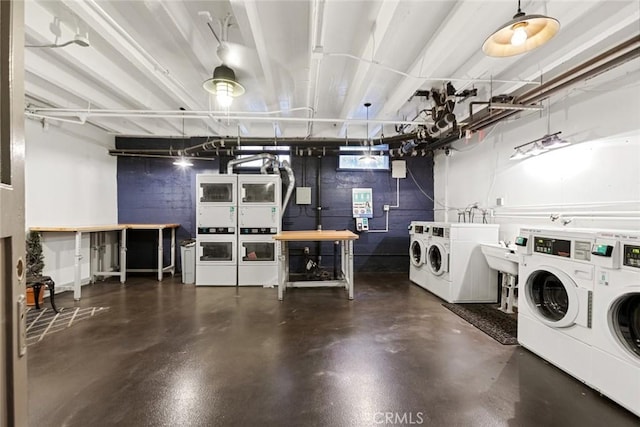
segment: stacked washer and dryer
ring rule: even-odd
[[[425,222],[412,222],[410,226],[411,241],[410,246],[410,280],[449,303],[496,303],[498,298],[497,272],[489,268],[480,248],[480,243],[496,243],[499,239],[499,224]]]
[[[278,242],[273,240],[272,236],[281,230],[281,177],[275,174],[241,175],[199,174],[196,178],[196,219],[197,225],[196,248],[196,286],[213,286],[260,285],[268,287],[277,285],[278,265],[277,266]]]

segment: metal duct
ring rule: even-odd
[[[244,158],[238,159],[233,159],[228,162],[227,167],[227,174],[233,174],[233,169],[235,165],[252,161],[262,159],[269,159],[272,161],[276,161],[277,159],[275,155],[267,153],[261,153],[256,155]]]
[[[281,214],[281,222],[283,217],[293,190],[295,186],[295,176],[292,169],[289,164],[285,159],[282,163],[283,169],[287,172],[288,184],[284,199],[282,203]]]

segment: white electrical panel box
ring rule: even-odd
[[[296,187],[296,204],[301,205],[310,205],[311,203],[311,188],[309,187]]]
[[[392,178],[406,178],[406,161],[404,160],[396,160],[392,161]]]

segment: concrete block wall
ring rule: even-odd
[[[346,229],[356,232],[351,210],[352,188],[372,188],[374,216],[369,222],[370,230],[384,230],[386,223],[383,205],[395,206],[397,199],[396,191],[397,183],[389,171],[347,171],[337,170],[338,160],[334,155],[320,158],[310,157],[296,157],[291,160],[297,186],[311,187],[311,205],[296,205],[294,192],[283,219],[283,230],[317,229],[318,220],[318,172],[320,172],[320,220],[322,229]],[[406,178],[399,180],[399,208],[390,208],[388,232],[362,232],[354,245],[354,268],[356,272],[392,271],[397,272],[408,271],[409,261],[408,255],[409,239],[407,227],[412,220],[433,221],[433,202],[422,193],[420,187],[431,199],[433,195],[433,157],[406,157],[408,173]],[[291,272],[304,273],[304,247],[308,247],[314,261],[321,255],[320,267],[333,274],[334,262],[334,246],[331,242],[321,244],[301,242],[290,245]]]
[[[194,167],[183,169],[174,165],[169,159],[119,157],[118,162],[118,222],[123,223],[180,223],[177,233],[177,241],[195,236],[195,176],[200,173],[218,173],[221,166],[225,173],[227,159],[211,161],[195,160]],[[390,171],[337,171],[338,158],[334,156],[320,157],[293,157],[291,161],[297,185],[311,187],[312,196],[311,205],[296,205],[294,192],[283,217],[283,230],[317,229],[318,199],[317,173],[320,172],[321,223],[323,229],[347,229],[355,231],[355,223],[351,213],[351,188],[373,188],[374,217],[370,221],[370,229],[385,230],[385,215],[383,205],[395,205],[397,200],[396,189],[397,184]],[[433,157],[406,157],[408,177],[400,180],[399,208],[391,208],[389,212],[389,232],[362,233],[354,245],[355,258],[354,267],[357,272],[386,271],[408,271],[408,252],[409,240],[407,227],[412,220],[433,220],[433,203],[424,193],[433,198]],[[130,268],[152,268],[156,265],[157,255],[155,249],[156,232],[137,231],[135,238],[130,240],[128,262]],[[314,261],[321,254],[321,267],[333,273],[333,243],[323,243],[320,247],[312,242],[292,245],[291,272],[304,273],[303,247],[308,246]],[[131,148],[136,141],[118,138],[117,148]],[[288,180],[283,176],[284,191]],[[164,264],[169,262],[166,250]],[[170,244],[165,237],[165,248]]]

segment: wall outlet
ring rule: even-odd
[[[505,198],[503,197],[498,197],[496,200],[496,206],[504,206],[505,202]]]
[[[389,211],[390,207],[388,204],[384,204],[386,205],[383,205],[383,210],[385,211]]]

